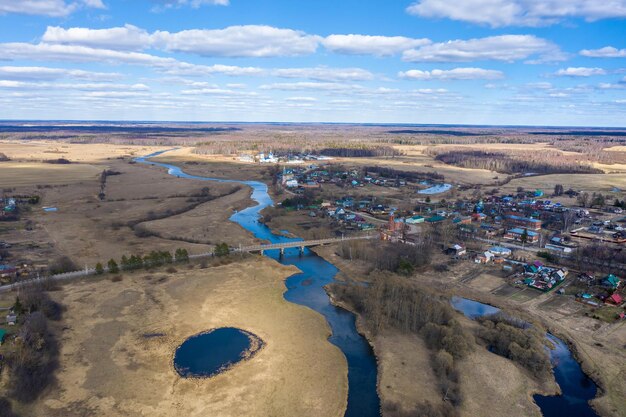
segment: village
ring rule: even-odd
[[[601,308],[611,313],[593,316],[609,322],[624,319],[624,281],[613,272],[626,273],[623,250],[626,243],[626,218],[623,214],[622,203],[616,197],[612,205],[605,204],[610,199],[602,197],[603,204],[591,208],[580,204],[582,191],[565,190],[559,185],[555,185],[555,194],[539,189],[505,194],[495,191],[477,195],[469,192],[461,193],[437,175],[426,176],[389,169],[350,169],[340,166],[311,164],[306,167],[285,167],[278,175],[277,186],[289,195],[279,206],[286,210],[300,212],[302,216],[324,219],[334,234],[378,233],[383,241],[415,245],[427,235],[436,237],[440,251],[453,259],[500,269],[504,280],[510,287],[535,291],[537,295],[552,292],[558,296],[570,297],[593,310]],[[398,192],[391,197],[376,190],[380,187]]]

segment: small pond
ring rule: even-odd
[[[263,346],[262,340],[255,335],[240,329],[227,327],[216,329],[193,336],[189,338],[177,348],[174,358],[174,366],[179,375],[186,377],[206,378],[214,376],[227,370],[240,361],[248,359],[255,355]]]
[[[574,358],[567,344],[548,332],[546,336],[551,345],[549,352],[553,368],[555,379],[561,389],[562,395],[552,396],[533,395],[533,398],[545,417],[599,417],[589,404],[590,400],[596,396],[597,386],[582,370],[579,364]],[[498,308],[472,300],[459,297],[452,297],[451,302],[453,307],[471,319],[500,312]]]
[[[428,188],[421,190],[418,191],[418,194],[430,194],[428,195],[444,193],[448,191],[452,188],[452,184],[437,184],[439,185],[434,185]]]

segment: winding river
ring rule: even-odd
[[[599,417],[589,404],[589,401],[595,397],[597,392],[597,386],[582,370],[578,362],[576,361],[566,343],[548,332],[546,336],[552,346],[549,351],[555,378],[561,390],[561,395],[551,396],[534,395],[533,398],[545,417]],[[482,316],[494,314],[500,311],[498,308],[472,300],[454,296],[451,301],[453,307],[471,319],[475,319]]]
[[[294,265],[302,271],[289,277],[286,282],[287,290],[284,294],[285,299],[291,302],[309,307],[323,315],[330,326],[332,333],[329,341],[338,347],[345,355],[348,365],[348,401],[345,417],[369,417],[380,416],[380,402],[376,388],[377,378],[377,366],[374,354],[366,339],[357,332],[354,314],[333,305],[323,287],[332,282],[338,271],[336,267],[306,248],[302,255],[297,248],[285,250],[285,254],[281,257],[278,251],[266,251],[265,255],[285,265]],[[546,335],[555,347],[550,351],[555,377],[562,391],[562,395],[548,397],[535,395],[534,399],[545,417],[575,416],[582,417],[598,417],[588,402],[596,396],[597,386],[584,374],[565,343],[551,334]],[[241,181],[206,177],[187,174],[180,168],[174,165],[148,160],[168,151],[161,151],[143,157],[135,158],[136,162],[167,168],[168,174],[181,178],[206,181],[243,184],[252,188],[251,198],[258,204],[231,215],[230,219],[252,233],[256,238],[275,243],[301,240],[273,234],[270,229],[260,222],[260,211],[273,204],[266,184],[258,181]],[[497,308],[471,300],[454,297],[452,302],[455,308],[472,318],[497,312]]]
[[[380,401],[376,390],[377,376],[377,366],[375,357],[366,339],[357,332],[354,314],[333,305],[323,287],[332,282],[338,271],[336,267],[306,248],[302,255],[297,248],[285,250],[285,254],[281,257],[278,251],[266,251],[265,255],[285,265],[293,265],[302,271],[288,278],[286,282],[287,290],[284,294],[285,299],[293,303],[306,306],[322,314],[328,322],[332,332],[329,341],[338,347],[346,357],[348,365],[348,401],[345,417],[369,417],[380,416]],[[273,204],[266,184],[256,181],[241,181],[206,177],[187,174],[180,168],[174,165],[151,161],[150,158],[163,154],[168,151],[162,151],[136,158],[136,162],[167,168],[168,174],[181,178],[206,181],[243,184],[252,188],[251,198],[258,204],[231,215],[230,219],[252,233],[256,238],[275,243],[301,240],[273,234],[270,229],[260,222],[260,211]]]

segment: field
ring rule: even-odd
[[[93,180],[100,174],[101,169],[93,165],[87,164],[81,164],[61,165],[32,162],[0,162],[0,187],[7,188],[43,185],[74,183],[87,180]]]
[[[556,183],[578,191],[597,192],[623,198],[626,187],[626,164],[619,162],[625,146],[605,147],[586,154],[572,151],[586,141],[529,136],[508,132],[471,138],[431,134],[391,134],[388,127],[312,126],[299,127],[254,125],[218,134],[185,138],[93,135],[74,139],[90,143],[70,143],[65,139],[0,141],[1,151],[12,160],[0,163],[0,187],[10,194],[39,195],[42,201],[24,211],[19,222],[0,223],[1,239],[13,243],[12,256],[41,268],[63,255],[69,256],[79,268],[122,256],[183,247],[192,253],[209,252],[222,241],[233,247],[258,242],[251,234],[228,220],[233,213],[251,205],[249,186],[175,178],[159,167],[133,163],[133,157],[173,148],[154,160],[179,165],[187,173],[209,177],[261,181],[271,185],[281,167],[239,161],[240,153],[309,151],[329,147],[352,149],[383,147],[397,151],[395,156],[339,157],[318,164],[342,165],[347,169],[382,166],[399,170],[442,174],[454,189],[431,198],[452,201],[500,189],[501,194],[541,188],[549,197]],[[124,275],[119,283],[106,278],[69,284],[52,295],[68,308],[63,321],[54,327],[62,348],[58,385],[51,387],[37,403],[17,410],[24,416],[128,415],[341,416],[345,408],[347,391],[346,364],[343,354],[326,340],[330,332],[321,315],[283,300],[284,279],[295,271],[266,259],[252,256],[227,265],[213,265],[207,269],[179,267],[177,272],[150,271]],[[571,300],[508,285],[499,266],[478,266],[468,261],[453,261],[437,251],[431,266],[420,269],[409,279],[448,295],[460,295],[491,303],[537,322],[569,341],[585,369],[604,389],[593,403],[602,416],[617,416],[626,408],[625,367],[626,324],[591,319],[588,309]],[[456,365],[464,400],[459,410],[461,416],[540,416],[531,394],[556,392],[553,380],[541,384],[521,366],[494,354],[478,343],[475,350]],[[424,403],[443,404],[437,378],[432,368],[432,355],[420,337],[388,330],[370,339],[379,363],[378,389],[383,406],[408,411]],[[250,361],[210,380],[181,380],[172,368],[173,350],[188,336],[219,326],[238,326],[257,334],[267,343],[263,350]],[[436,160],[435,153],[460,149],[535,155],[552,152],[604,170],[598,174],[552,174],[517,178],[498,186],[509,175],[485,169],[455,167]],[[357,198],[374,197],[383,203],[410,212],[422,198],[412,187],[346,186],[324,183],[315,198],[332,202],[347,195]],[[336,235],[329,219],[310,215],[308,210],[290,211],[277,207],[264,210],[266,224],[276,232],[311,239]],[[365,261],[349,261],[336,255],[334,246],[314,249],[341,270],[337,280],[366,282],[373,266]],[[269,186],[275,202],[294,196],[293,192]],[[458,316],[463,328],[471,332],[477,324]],[[42,161],[65,158],[72,164],[50,164]],[[101,194],[101,172],[110,170]],[[566,203],[576,200],[562,195],[554,200]],[[43,212],[45,206],[56,207],[56,212]],[[164,333],[153,338],[144,335]]]
[[[167,174],[163,168],[128,163],[129,159],[108,159],[104,157],[115,145],[77,145],[64,145],[64,150],[74,157],[81,155],[91,164],[56,165],[27,162],[0,162],[0,174],[6,163],[32,167],[30,181],[0,175],[16,193],[41,195],[41,203],[21,217],[32,223],[30,232],[25,230],[23,221],[16,224],[6,224],[5,239],[15,243],[14,252],[22,258],[39,264],[66,254],[81,266],[104,262],[111,258],[119,259],[122,255],[153,250],[173,250],[182,246],[192,253],[208,252],[218,243],[225,242],[234,246],[255,241],[250,234],[228,220],[234,211],[250,205],[249,188],[233,184],[178,179]],[[13,152],[24,157],[39,158],[50,145],[22,145],[22,153]],[[118,146],[117,155],[146,154],[155,148]],[[100,190],[100,174],[105,168],[119,173],[107,177],[104,200],[97,197]],[[38,166],[55,170],[59,176],[47,175],[47,171],[39,170]],[[149,233],[140,234],[127,224],[135,224]],[[56,212],[46,213],[41,209],[45,206],[58,208]],[[76,172],[89,171],[89,178],[76,177]]]
[[[326,340],[330,331],[321,315],[283,300],[284,279],[295,272],[295,268],[281,266],[268,259],[253,257],[230,264],[200,269],[179,268],[178,273],[144,272],[124,275],[119,283],[106,279],[70,284],[53,296],[67,307],[63,320],[54,328],[62,343],[57,385],[32,405],[20,407],[17,411],[23,416],[78,416],[93,415],[120,416],[207,416],[342,416],[347,396],[347,365],[342,353]],[[206,380],[181,379],[172,366],[173,351],[185,338],[206,330],[225,326],[234,326],[253,332],[265,341],[265,347],[252,359],[239,364],[227,372]],[[163,333],[161,337],[145,336]]]

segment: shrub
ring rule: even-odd
[[[51,275],[61,274],[68,272],[76,271],[78,268],[70,258],[66,256],[63,256],[56,259],[48,268]]]
[[[230,253],[230,249],[227,243],[221,243],[217,244],[214,250],[214,255],[218,257],[221,257],[226,256]]]
[[[107,264],[109,273],[117,273],[119,272],[119,268],[116,261],[114,259],[110,259]]]

